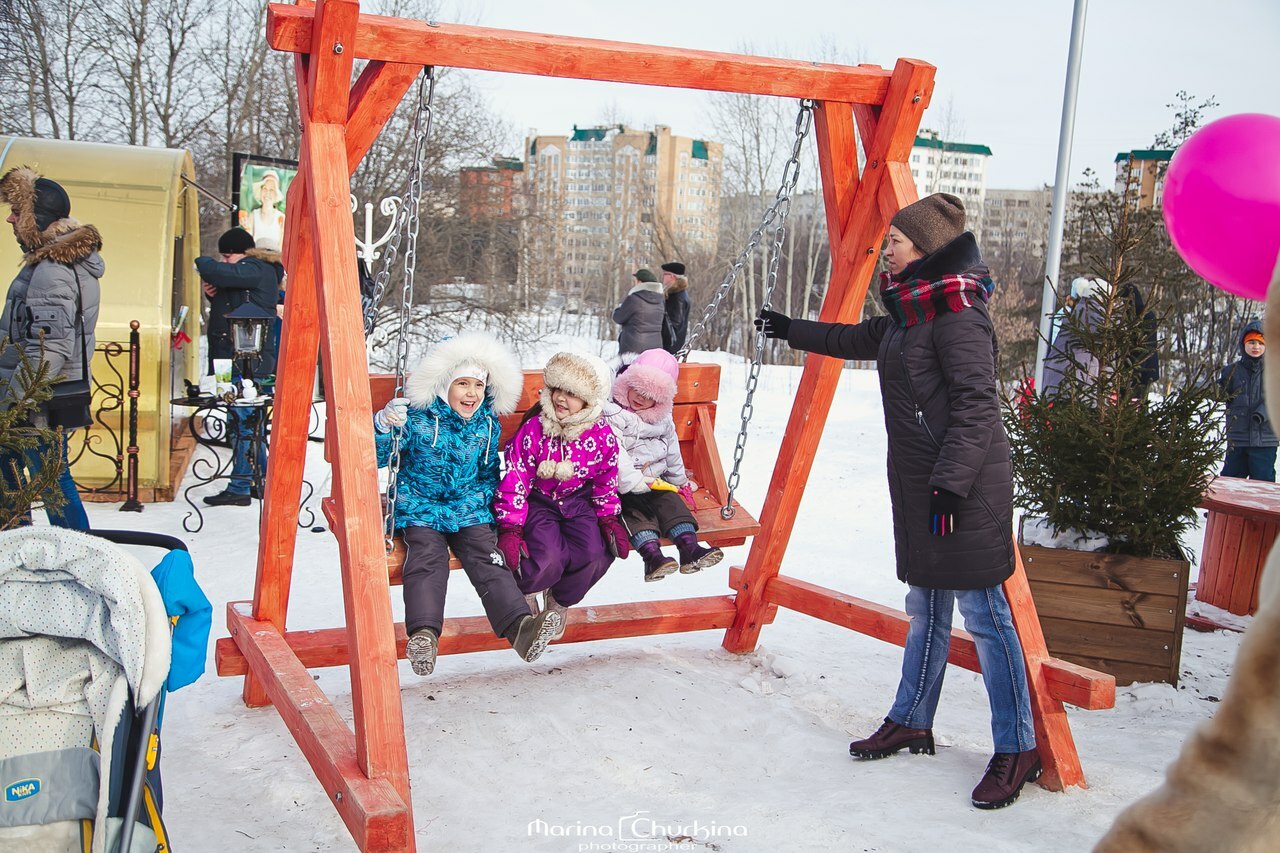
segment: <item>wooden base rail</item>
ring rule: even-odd
[[[232,636],[218,641],[218,654],[225,643],[240,652],[238,675],[251,671],[260,679],[269,698],[294,737],[327,794],[361,851],[393,851],[410,849],[410,816],[405,803],[388,780],[366,777],[358,764],[356,738],[348,724],[341,718],[288,643],[269,622],[255,620],[250,616],[251,602],[231,602],[227,607],[228,626]]]

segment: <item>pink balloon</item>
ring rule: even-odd
[[[1240,114],[1219,119],[1198,130],[1182,144],[1172,158],[1166,177],[1163,199],[1163,216],[1173,245],[1188,266],[1213,285],[1234,294],[1256,300],[1263,300],[1280,252],[1280,117],[1262,114]]]

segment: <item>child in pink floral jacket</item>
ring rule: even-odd
[[[600,414],[611,388],[612,374],[604,362],[593,356],[561,352],[552,357],[544,369],[545,386],[540,393],[540,404],[532,409],[505,449],[506,472],[500,485],[495,506],[499,528],[498,547],[534,611],[537,593],[545,593],[544,608],[560,612],[563,632],[564,610],[581,601],[589,589],[602,577],[616,556],[624,558],[631,552],[627,534],[619,518],[617,439]]]

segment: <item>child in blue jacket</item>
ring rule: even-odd
[[[499,479],[500,416],[515,410],[523,389],[523,375],[514,357],[495,339],[484,333],[466,333],[437,344],[406,380],[404,397],[392,399],[374,418],[378,466],[388,465],[397,440],[400,450],[394,526],[402,535],[407,551],[403,571],[403,590],[408,638],[407,655],[415,674],[427,676],[434,670],[449,572],[449,548],[454,552],[479,595],[495,635],[506,638],[525,661],[535,661],[560,627],[560,615],[553,610],[533,616],[498,548],[492,506]]]

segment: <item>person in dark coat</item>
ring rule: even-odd
[[[42,363],[51,378],[72,381],[82,379],[83,360],[92,361],[100,300],[100,280],[105,272],[101,235],[94,226],[71,219],[71,201],[63,186],[24,166],[8,170],[0,180],[0,202],[11,206],[7,220],[23,253],[22,268],[9,286],[0,320],[0,408],[7,407],[12,399],[26,391],[21,386],[23,356],[32,366]],[[68,430],[61,439],[61,470],[55,485],[63,500],[60,508],[45,507],[51,525],[88,531],[90,525],[67,461]],[[0,487],[16,491],[23,473],[35,480],[53,449],[39,440],[33,447],[0,453]],[[35,419],[40,427],[48,424],[48,409],[42,406]]]
[[[256,248],[253,236],[239,227],[224,232],[218,240],[219,259],[204,255],[195,259],[195,265],[202,279],[202,288],[210,303],[208,328],[209,373],[213,373],[213,359],[234,359],[235,352],[226,315],[249,301],[268,312],[275,313],[284,270],[278,253]],[[232,408],[228,417],[228,430],[233,442],[233,465],[226,489],[220,493],[202,498],[205,504],[213,506],[229,505],[248,506],[255,497],[261,497],[258,483],[265,474],[267,459],[265,442],[252,440],[260,413],[254,408],[241,412]],[[275,372],[276,352],[269,342],[252,366],[254,377],[262,378]],[[255,460],[250,460],[251,447],[254,451]]]
[[[1255,479],[1274,482],[1278,440],[1268,416],[1265,403],[1263,359],[1265,341],[1260,320],[1255,320],[1246,324],[1239,334],[1240,359],[1223,368],[1218,381],[1231,397],[1226,410],[1226,435],[1228,446],[1225,463],[1220,476]]]
[[[645,267],[634,273],[636,283],[612,315],[613,321],[620,326],[619,335],[619,354],[638,353],[651,349],[662,348],[662,330],[664,315],[664,290],[654,273]]]
[[[902,750],[934,754],[932,725],[945,673],[954,604],[958,603],[976,646],[991,708],[995,753],[970,800],[979,808],[998,808],[1016,800],[1023,784],[1040,776],[1024,658],[1001,583],[1013,573],[1011,452],[1001,419],[995,377],[996,341],[986,302],[994,288],[972,233],[964,231],[965,213],[960,199],[940,192],[901,209],[892,220],[885,255],[889,271],[881,281],[880,293],[888,314],[853,325],[794,319],[764,310],[756,322],[768,337],[785,339],[793,348],[844,359],[877,360],[888,441],[888,474],[899,579],[909,584],[905,609],[910,621],[897,697],[878,732],[849,746],[852,756],[865,759],[883,758]]]
[[[690,300],[687,292],[688,284],[685,264],[678,262],[668,262],[661,266],[664,291],[666,295],[664,305],[666,321],[663,325],[663,348],[672,355],[677,354],[684,345],[687,339]]]
[[[204,256],[196,258],[195,265],[202,280],[202,288],[211,303],[207,329],[210,364],[208,373],[213,374],[212,359],[233,359],[234,354],[227,314],[249,301],[265,311],[275,313],[284,270],[279,253],[257,248],[252,235],[242,228],[235,227],[223,233],[218,242],[219,258]],[[275,351],[265,348],[261,358],[254,366],[254,376],[267,376],[275,371]]]

